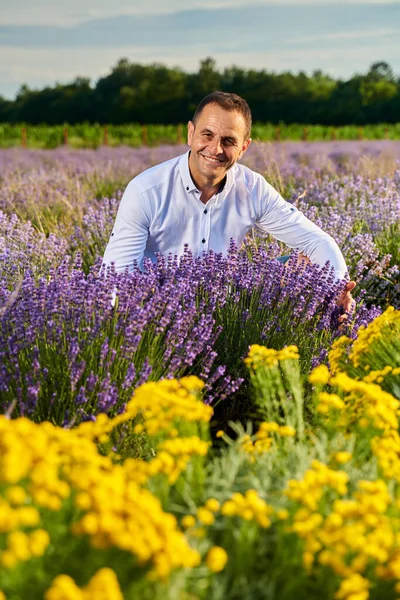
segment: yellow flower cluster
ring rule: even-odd
[[[324,385],[328,383],[330,378],[330,373],[328,367],[325,365],[319,365],[311,372],[308,378],[309,382],[314,385]]]
[[[341,364],[343,360],[347,355],[349,349],[353,342],[351,338],[345,336],[341,336],[341,337],[334,341],[328,355],[331,372],[332,374],[336,374],[342,370],[342,366]]]
[[[328,414],[331,409],[341,410],[345,407],[345,403],[338,395],[334,393],[320,392],[318,397],[319,401],[317,408],[317,412],[324,414]]]
[[[262,422],[260,425],[258,430],[253,437],[248,434],[246,434],[240,438],[240,443],[242,450],[243,450],[254,458],[254,457],[270,450],[274,439],[271,435],[272,432],[282,437],[293,437],[296,435],[296,431],[293,427],[285,425],[281,426],[275,422]]]
[[[75,487],[81,490],[81,494],[77,497],[78,505],[87,507],[84,515],[72,528],[74,535],[88,535],[96,548],[108,548],[115,547],[134,554],[142,565],[152,560],[155,573],[162,578],[168,576],[171,570],[180,567],[193,567],[200,563],[200,555],[189,547],[183,534],[179,531],[175,517],[163,511],[159,500],[147,490],[139,487],[135,482],[129,481],[122,467],[116,466],[109,472],[95,473],[94,481],[87,471],[87,479],[82,479],[82,472],[71,472],[70,477],[74,482]]]
[[[297,347],[292,345],[279,350],[270,349],[260,345],[255,344],[250,346],[248,355],[245,359],[246,366],[256,371],[261,366],[272,366],[277,365],[280,361],[289,360],[298,360],[299,356]]]
[[[157,382],[148,382],[136,390],[132,400],[128,403],[126,411],[131,419],[139,414],[143,416],[147,433],[151,436],[173,429],[176,421],[209,423],[214,410],[202,402],[196,395],[204,385],[197,377],[191,376],[176,380],[165,380]]]
[[[307,470],[302,480],[288,480],[288,486],[284,493],[289,498],[298,502],[311,511],[317,510],[320,501],[324,493],[328,489],[335,490],[339,495],[343,495],[347,493],[347,485],[349,478],[348,474],[343,471],[338,471],[331,469],[320,461],[314,460],[311,465],[311,469]]]
[[[125,469],[131,479],[141,484],[146,483],[150,478],[162,473],[166,475],[170,484],[175,483],[181,474],[186,468],[191,458],[195,455],[205,457],[207,454],[210,446],[210,442],[204,441],[197,436],[193,436],[186,438],[180,438],[172,440],[165,440],[157,445],[157,453],[155,457],[148,462],[138,459],[127,459],[124,464]]]
[[[398,431],[394,429],[383,432],[381,436],[375,436],[371,441],[371,447],[373,454],[377,457],[380,468],[384,476],[388,479],[392,479],[400,483],[400,437]]]
[[[376,428],[385,430],[398,428],[398,423],[397,412],[400,406],[400,402],[393,396],[384,390],[377,384],[354,380],[344,373],[337,373],[331,380],[331,384],[337,387],[349,395],[345,399],[346,409],[343,414],[343,422],[347,419],[356,417],[361,424],[371,422]]]
[[[175,435],[173,424],[178,418],[184,423],[200,424],[208,422],[213,411],[194,395],[203,385],[196,377],[188,377],[179,381],[171,380],[143,386],[136,391],[126,413],[112,419],[100,414],[95,423],[85,423],[72,430],[59,429],[48,423],[36,424],[24,418],[12,420],[0,416],[0,483],[6,483],[6,497],[0,500],[0,532],[8,533],[5,550],[1,555],[1,562],[11,568],[17,560],[27,560],[44,552],[49,542],[47,531],[40,529],[26,533],[20,529],[39,525],[41,508],[61,510],[64,500],[71,496],[80,514],[79,520],[72,525],[74,535],[87,535],[95,548],[116,547],[134,555],[141,564],[152,563],[154,576],[165,578],[175,568],[196,566],[200,561],[200,553],[191,549],[174,516],[163,511],[160,501],[140,485],[154,475],[164,472],[173,483],[194,455],[205,457],[210,444],[196,436],[159,440],[155,458],[148,462],[130,459],[121,464],[114,464],[112,456],[102,456],[95,441],[102,439],[119,424],[141,414],[147,431],[157,435],[160,431]]]
[[[387,514],[394,505],[386,483],[382,480],[370,481],[360,479],[356,490],[349,499],[343,498],[347,491],[348,475],[341,471],[333,471],[323,464],[314,462],[311,470],[307,471],[302,481],[290,481],[286,493],[291,498],[297,501],[301,506],[294,515],[293,522],[289,530],[294,532],[305,541],[303,560],[304,567],[309,571],[316,561],[323,566],[329,566],[335,573],[344,578],[335,598],[361,599],[366,600],[368,596],[368,581],[361,577],[370,564],[377,564],[377,576],[400,579],[400,522]],[[325,493],[330,489],[336,490],[336,497]]]
[[[244,495],[238,493],[234,493],[231,498],[224,503],[221,508],[221,514],[228,517],[238,516],[245,520],[251,521],[252,520],[256,521],[261,527],[268,528],[271,524],[270,516],[273,512],[273,508],[264,501],[259,495],[256,490],[251,489],[246,491]]]
[[[209,423],[214,410],[202,402],[198,396],[205,383],[193,375],[178,380],[174,379],[146,383],[136,389],[132,398],[128,403],[124,413],[113,418],[109,418],[104,414],[98,415],[95,422],[87,422],[80,424],[77,430],[80,435],[93,439],[98,439],[104,436],[120,424],[134,419],[140,414],[143,418],[145,423],[136,425],[135,432],[140,433],[145,430],[149,435],[154,436],[161,432],[176,435],[175,422],[194,423]]]
[[[396,310],[392,307],[389,307],[384,313],[376,318],[366,327],[361,327],[358,331],[357,338],[354,342],[349,357],[355,367],[359,366],[362,361],[368,353],[371,345],[374,341],[385,335],[385,331],[391,331],[392,335],[394,330],[398,330],[400,333],[400,311]]]
[[[93,576],[85,587],[81,588],[77,586],[73,579],[66,575],[60,575],[55,578],[51,586],[45,593],[45,600],[123,600],[123,596],[115,573],[112,569],[106,568],[102,568]]]
[[[340,600],[367,600],[369,596],[368,590],[370,586],[369,581],[358,574],[354,573],[347,578],[342,581],[338,591],[337,591],[335,595],[335,599]]]
[[[49,534],[43,529],[37,529],[29,533],[18,530],[13,531],[8,534],[6,538],[6,549],[0,553],[0,564],[6,568],[12,568],[19,562],[27,561],[32,558],[42,556],[50,542]]]
[[[379,384],[383,382],[385,377],[389,374],[393,376],[400,375],[400,367],[393,368],[392,366],[388,365],[382,369],[371,371],[364,377],[363,376],[363,381],[370,383],[376,382]]]

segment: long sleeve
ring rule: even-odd
[[[112,232],[103,257],[103,264],[109,265],[113,261],[117,271],[121,271],[127,268],[132,271],[135,260],[140,268],[142,268],[144,253],[149,233],[150,221],[150,217],[146,198],[142,191],[133,179],[126,189],[121,200]]]
[[[313,262],[323,267],[328,260],[333,268],[338,279],[346,278],[347,270],[344,258],[337,244],[333,238],[312,222],[294,206],[283,199],[277,191],[263,179],[257,183],[255,191],[259,205],[259,216],[256,225],[261,231],[270,234],[290,247],[297,249]]]

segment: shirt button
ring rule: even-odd
[[[204,237],[202,240],[202,243],[205,243],[206,241],[206,240]]]
[[[208,212],[206,208],[204,211],[204,214],[208,214],[206,213]]]
[[[186,190],[189,191],[189,187],[186,187]]]

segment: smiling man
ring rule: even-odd
[[[338,279],[346,276],[347,271],[344,259],[335,241],[288,202],[259,174],[237,162],[250,146],[251,112],[246,101],[235,94],[215,92],[202,99],[188,127],[188,139],[189,151],[183,155],[153,167],[140,174],[129,183],[121,200],[115,223],[103,260],[104,264],[115,263],[116,270],[133,269],[135,263],[142,269],[144,256],[156,261],[156,253],[182,255],[187,243],[194,256],[201,256],[204,251],[227,252],[232,238],[239,247],[249,229],[253,227],[270,234],[290,247],[297,249],[312,262],[322,266],[329,260]],[[356,284],[349,281],[339,303],[348,313],[355,305],[350,293]]]

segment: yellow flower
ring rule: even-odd
[[[337,452],[333,454],[333,460],[339,464],[344,464],[350,461],[352,457],[352,453],[343,451],[341,452]]]
[[[299,358],[298,350],[296,346],[289,346],[279,350],[269,349],[264,346],[256,345],[250,346],[248,355],[244,361],[247,366],[252,369],[255,370],[261,366],[270,367],[276,365],[281,361],[288,360],[298,360]]]
[[[216,434],[216,437],[219,438],[223,436],[225,432],[222,430],[218,430]]]
[[[278,423],[274,422],[263,422],[260,424],[259,431],[268,432],[277,432],[279,431],[279,427]]]
[[[12,568],[18,563],[18,559],[15,554],[11,551],[10,550],[6,550],[1,553],[0,554],[0,564],[7,569],[11,569]]]
[[[231,500],[229,500],[223,503],[221,510],[221,514],[225,516],[233,516],[237,514],[237,507],[235,503]]]
[[[309,382],[314,385],[324,385],[328,383],[330,376],[329,370],[326,365],[319,365],[312,371],[308,378]]]
[[[196,522],[196,519],[191,515],[187,515],[183,517],[181,523],[183,528],[187,529],[195,526]]]
[[[218,511],[220,507],[220,504],[216,499],[212,498],[211,498],[206,501],[205,508],[213,512],[217,512]]]
[[[15,556],[17,560],[24,561],[28,560],[31,556],[29,548],[29,540],[28,535],[21,531],[13,531],[8,535],[7,540],[7,549],[11,551]]]
[[[335,594],[335,598],[338,600],[346,599],[347,600],[366,600],[369,596],[368,590],[370,586],[369,581],[357,573],[351,575],[347,578],[342,581],[340,585],[339,589]]]
[[[197,516],[200,522],[204,524],[205,525],[211,525],[215,522],[215,518],[212,512],[211,511],[206,509],[207,508],[200,507],[197,511]]]
[[[19,506],[25,503],[27,496],[26,492],[24,488],[20,486],[12,486],[7,489],[6,493],[6,497],[10,504],[14,506]]]
[[[50,538],[48,532],[43,529],[39,529],[34,531],[29,535],[28,540],[28,544],[30,552],[33,556],[42,556],[50,542]]]
[[[279,435],[280,435],[283,437],[292,437],[296,435],[296,431],[293,427],[289,426],[281,426],[278,431]]]
[[[228,560],[228,556],[226,552],[223,548],[218,546],[213,546],[209,551],[206,558],[206,563],[209,570],[215,573],[222,571],[225,567]]]

